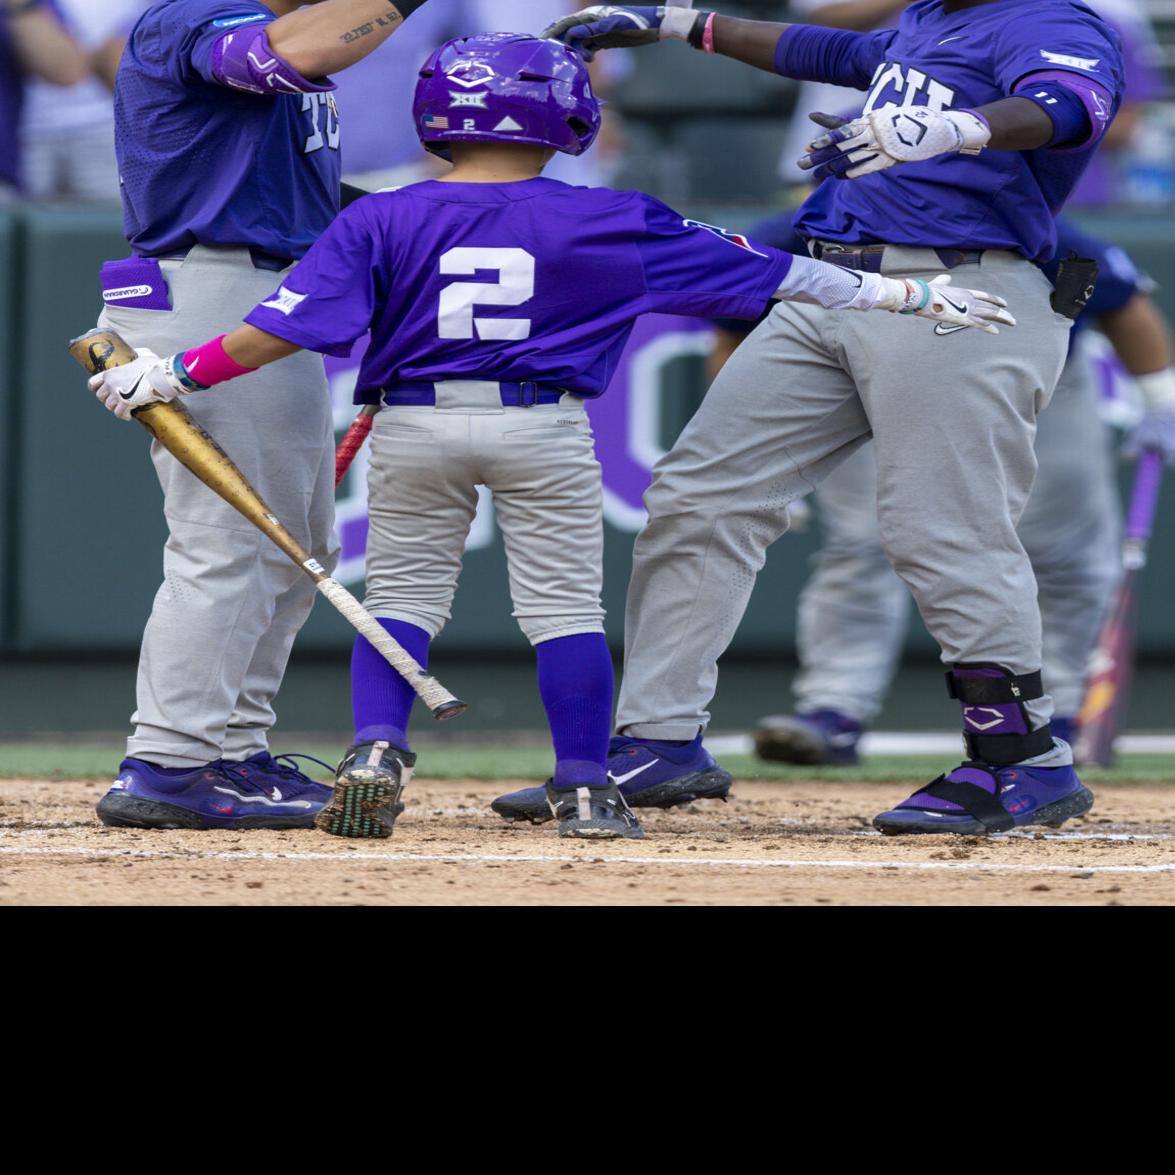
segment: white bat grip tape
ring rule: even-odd
[[[420,666],[410,654],[396,641],[343,585],[333,578],[326,578],[317,583],[318,589],[358,632],[366,638],[412,687],[429,709],[434,711],[443,706],[449,706],[459,701]]]

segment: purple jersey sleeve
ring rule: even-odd
[[[800,24],[787,26],[776,45],[775,68],[779,74],[799,80],[825,82],[863,90],[868,88],[878,66],[885,61],[887,52],[896,35],[896,30],[861,33]]]
[[[205,80],[234,89],[242,89],[251,94],[320,94],[336,88],[333,81],[315,82],[303,77],[290,63],[274,53],[269,41],[268,25],[274,22],[259,15],[215,20],[201,30],[192,47],[192,68]]]
[[[640,194],[644,206],[645,234],[636,242],[646,286],[646,302],[648,311],[707,317],[755,318],[760,315],[773,294],[779,289],[791,266],[791,256],[768,246],[759,245],[744,236],[698,221],[684,218],[663,203]]]
[[[284,280],[274,295],[254,308],[246,317],[245,322],[306,349],[347,358],[355,342],[368,331],[379,302],[386,299],[381,275],[385,270],[383,234],[367,220],[361,200],[341,213]]]
[[[1022,24],[1007,22],[1004,33],[996,37],[993,48],[993,62],[996,81],[1011,95],[1026,78],[1039,75],[1068,79],[1077,83],[1092,83],[1113,100],[1121,96],[1124,86],[1121,51],[1116,34],[1090,10],[1057,4],[1055,12],[1046,10],[1033,12],[1033,36],[1025,40]]]

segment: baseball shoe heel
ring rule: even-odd
[[[358,743],[349,748],[338,768],[332,799],[317,817],[315,825],[319,830],[335,836],[356,839],[386,839],[393,835],[396,819],[405,810],[401,798],[416,763],[416,755],[385,741]]]
[[[300,786],[284,774],[279,783],[265,773],[245,770],[243,765],[218,760],[188,771],[166,770],[144,760],[129,758],[121,763],[118,777],[97,806],[97,817],[107,826],[165,830],[270,829],[313,828],[315,817],[322,809],[325,797],[320,785]]]
[[[864,731],[861,724],[834,710],[819,710],[791,715],[781,715],[763,718],[752,732],[756,753],[762,760],[802,765],[839,766],[856,766],[859,762],[858,744]]]
[[[701,744],[700,738],[682,747],[672,748],[659,744],[655,747],[637,740],[617,736],[611,741],[607,770],[630,808],[671,808],[706,799],[726,800],[733,781],[731,775],[717,764]],[[491,804],[492,810],[505,819],[541,824],[553,819],[545,787],[531,787],[498,797]]]
[[[545,791],[551,812],[559,823],[559,836],[563,838],[594,839],[643,839],[644,833],[636,818],[613,781],[602,787],[583,786],[555,789],[552,781],[548,781]]]
[[[1071,766],[1044,768],[1023,765],[997,766],[971,761],[925,786],[904,802],[874,818],[873,826],[886,835],[935,834],[987,835],[1030,825],[1060,827],[1067,820],[1087,814],[1095,802],[1092,793],[1082,784]]]

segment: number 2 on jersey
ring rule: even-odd
[[[479,271],[496,270],[500,276],[497,283],[464,281],[452,283],[442,291],[440,299],[438,332],[441,339],[523,340],[530,337],[532,322],[530,318],[480,318],[475,316],[475,306],[519,306],[531,299],[535,292],[535,258],[519,248],[463,248],[449,249],[440,259],[440,273],[445,276],[473,275]]]

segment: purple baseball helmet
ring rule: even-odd
[[[414,99],[414,116],[419,137],[428,150],[448,160],[450,153],[444,144],[452,141],[521,143],[546,146],[571,155],[580,155],[592,145],[600,129],[601,113],[585,63],[578,53],[557,41],[510,33],[488,33],[450,41],[441,47],[422,68]]]

